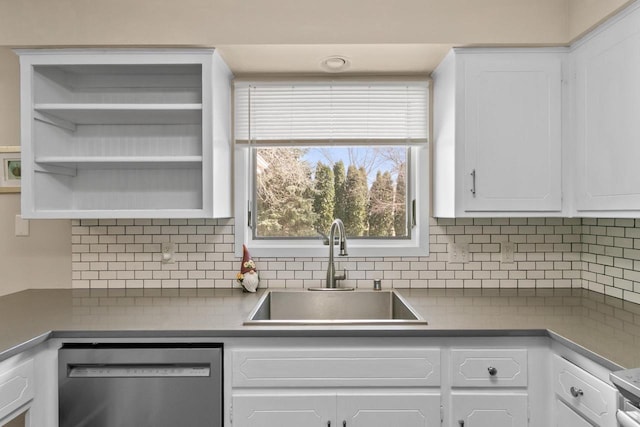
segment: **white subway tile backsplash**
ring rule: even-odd
[[[339,268],[346,268],[349,274],[345,284],[363,288],[372,288],[372,279],[383,278],[383,287],[442,288],[495,288],[582,287],[629,300],[640,300],[640,220],[627,219],[497,218],[432,219],[430,223],[430,255],[423,257],[383,257],[351,258],[340,263]],[[120,219],[116,220],[72,220],[72,273],[73,287],[227,287],[238,287],[234,277],[240,268],[240,260],[234,253],[234,219],[174,219]],[[262,287],[303,288],[322,285],[326,274],[326,258],[270,258],[255,259],[260,274]],[[452,242],[469,244],[469,259],[467,263],[449,263],[448,247]],[[175,264],[161,264],[160,248],[163,242],[176,243]],[[501,246],[505,242],[516,243],[513,263],[502,263]]]

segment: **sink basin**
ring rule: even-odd
[[[266,325],[270,326],[287,325],[379,325],[428,324],[395,290],[387,291],[324,292],[294,291],[267,291],[259,301],[244,324],[249,325]]]

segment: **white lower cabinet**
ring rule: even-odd
[[[496,392],[486,393],[471,392],[467,393],[453,393],[451,398],[452,412],[452,425],[458,427],[523,427],[528,425],[528,395],[524,392]]]
[[[556,399],[564,403],[567,408],[561,406],[556,419],[560,419],[560,413],[567,417],[567,410],[571,410],[575,414],[573,423],[567,426],[594,425],[600,427],[617,427],[616,414],[618,403],[618,394],[617,390],[581,367],[557,355],[553,355],[553,383]],[[565,427],[565,424],[557,424],[558,427]],[[590,424],[584,423],[585,418]]]
[[[267,391],[257,394],[234,393],[232,407],[232,422],[235,427],[326,427],[335,424],[335,405],[336,399],[335,394],[325,393],[303,393],[299,392],[283,393],[271,391]]]
[[[561,400],[558,398],[556,398],[556,423],[553,425],[556,427],[592,427],[592,425],[576,412],[568,406]]]
[[[0,363],[0,425],[3,425],[18,417],[18,415],[27,412],[35,394],[35,379],[34,358],[25,359],[19,355]]]
[[[369,345],[374,341],[364,340],[355,346],[353,338],[347,341],[317,339],[311,345],[288,340],[276,345],[238,347],[231,350],[232,378],[232,400],[229,418],[233,427],[433,427],[441,426],[440,363],[440,348],[424,347],[409,345],[396,341],[397,345]]]
[[[342,393],[328,392],[284,392],[271,390],[256,394],[234,393],[233,400],[233,425],[237,427],[329,427],[333,426],[344,427],[431,427],[440,425],[440,393],[372,391]]]
[[[56,350],[50,341],[0,362],[0,426],[17,427],[57,427],[58,423],[57,412],[57,383]]]
[[[528,348],[452,348],[451,353],[451,425],[458,427],[523,427],[528,425],[529,400],[528,395]]]
[[[440,402],[441,398],[439,392],[428,393],[412,392],[395,392],[382,391],[378,392],[369,392],[361,394],[337,394],[337,422],[339,427],[424,427],[439,426],[441,421],[440,412]]]

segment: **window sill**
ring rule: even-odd
[[[329,246],[317,244],[293,244],[290,242],[284,242],[280,243],[272,241],[258,242],[260,241],[254,241],[245,244],[253,257],[265,257],[274,258],[278,257],[297,258],[309,258],[328,257],[329,253]],[[385,241],[384,245],[377,245],[373,243],[361,245],[353,241],[348,241],[348,257],[354,258],[371,257],[422,257],[429,256],[428,245],[421,246],[411,245],[409,241],[397,242],[396,246]],[[235,248],[236,256],[242,257],[242,246],[243,242],[236,242]],[[334,251],[338,252],[337,245]]]

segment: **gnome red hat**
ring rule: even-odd
[[[256,270],[256,266],[249,253],[247,248],[244,244],[243,247],[243,257],[241,266],[241,270],[240,270],[242,274],[245,274],[249,272],[255,272]]]

